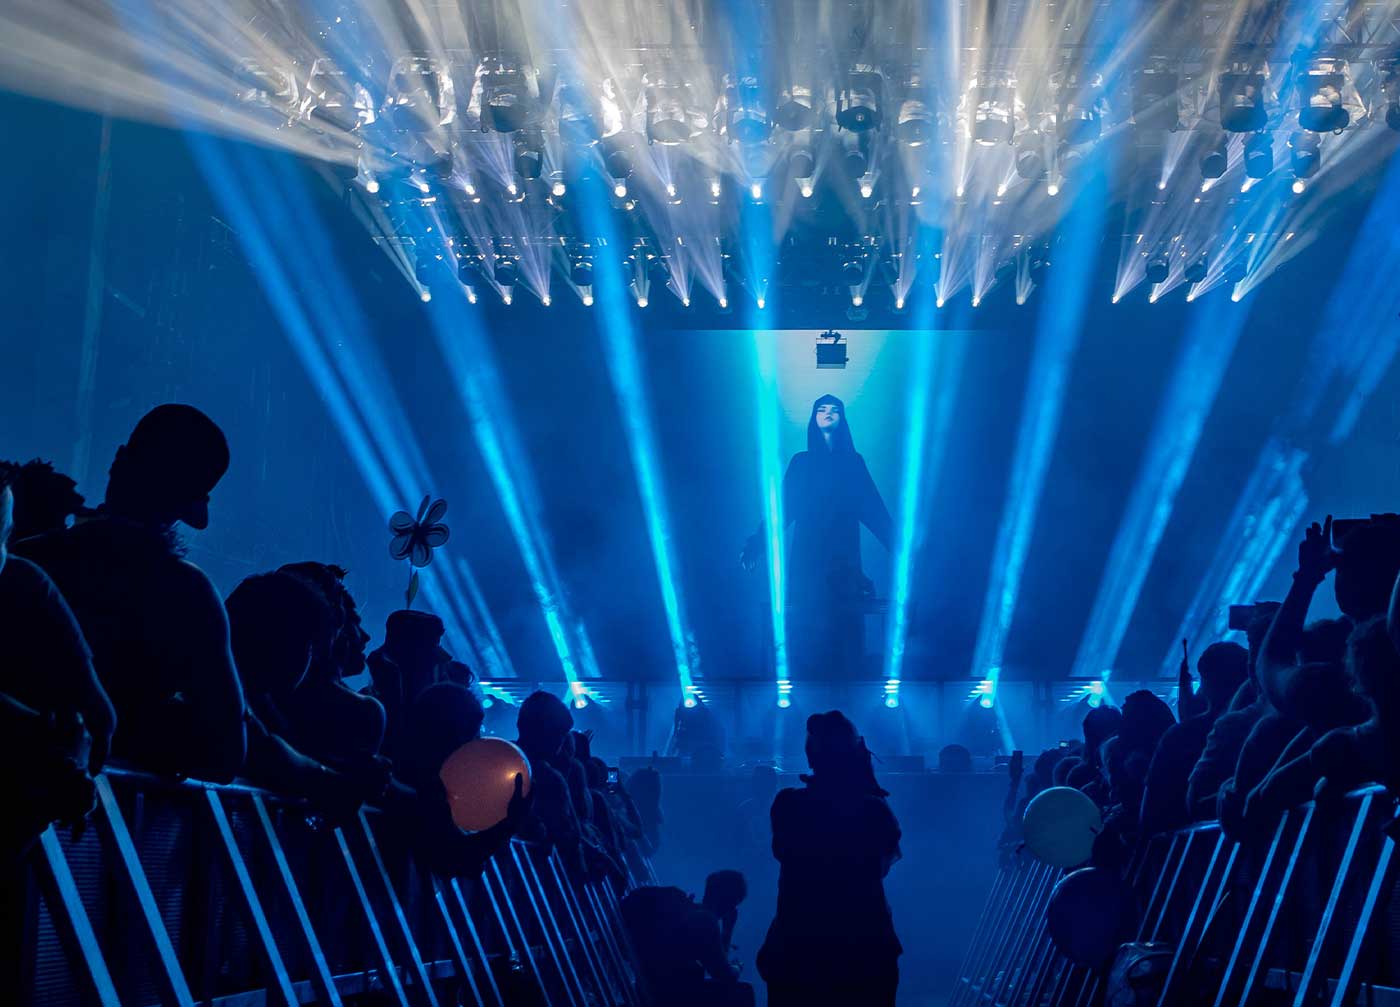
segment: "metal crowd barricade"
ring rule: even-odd
[[[1142,842],[1125,872],[1138,908],[1133,940],[1171,951],[1169,969],[1150,990],[1157,1007],[1181,1007],[1289,1004],[1293,1007],[1400,1004],[1400,907],[1395,852],[1396,802],[1382,787],[1371,785],[1337,800],[1290,809],[1257,842],[1233,843],[1213,821]],[[948,1007],[1098,1007],[1108,1001],[1107,974],[1070,962],[1056,948],[1046,928],[1046,913],[1054,886],[1065,874],[1021,852],[1005,853],[965,955]]]
[[[532,999],[551,1007],[648,1007],[618,914],[618,893],[611,884],[571,879],[557,853],[514,840],[476,878],[435,876],[424,867],[385,815],[366,809],[337,825],[319,820],[308,809],[252,787],[163,780],[113,769],[97,779],[98,807],[88,827],[45,830],[30,854],[31,897],[24,899],[22,1005],[122,1007],[220,1005],[341,1006],[359,994],[373,993],[398,1007],[506,1007],[523,984]],[[628,861],[646,864],[636,851]]]

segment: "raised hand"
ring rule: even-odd
[[[1333,519],[1329,514],[1321,525],[1314,521],[1308,528],[1298,550],[1298,573],[1320,580],[1336,567],[1340,552],[1334,548],[1332,531]]]

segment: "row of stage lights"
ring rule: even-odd
[[[700,109],[687,81],[664,73],[642,74],[637,98],[629,104],[611,80],[598,89],[555,80],[552,93],[541,93],[538,71],[508,60],[486,59],[478,65],[464,110],[457,109],[454,71],[433,58],[409,57],[396,63],[383,102],[319,59],[302,89],[293,70],[272,71],[245,63],[243,101],[282,109],[296,119],[325,119],[353,132],[386,119],[390,130],[422,141],[394,144],[390,159],[361,155],[358,178],[371,192],[378,189],[376,173],[398,159],[423,170],[464,174],[471,133],[497,133],[512,137],[514,175],[505,186],[510,198],[523,198],[525,186],[545,176],[555,196],[563,196],[563,171],[549,165],[593,148],[619,199],[626,199],[641,141],[673,148],[709,135],[750,150],[783,133],[787,172],[803,197],[815,191],[821,139],[831,135],[843,170],[869,199],[880,176],[899,172],[879,169],[874,134],[886,129],[906,149],[949,138],[955,129],[983,148],[1010,144],[1019,178],[1045,181],[1051,195],[1088,145],[1099,139],[1110,109],[1099,75],[1069,68],[1050,75],[1049,100],[1030,110],[1013,72],[983,71],[950,109],[941,107],[933,87],[917,74],[903,73],[894,86],[880,68],[856,64],[834,85],[791,84],[773,93],[755,77],[727,75],[713,114]],[[1296,62],[1285,86],[1295,94],[1292,109],[1279,105],[1266,62],[1232,62],[1208,82],[1185,80],[1170,60],[1155,59],[1133,73],[1128,105],[1138,132],[1149,137],[1199,125],[1205,148],[1198,165],[1206,182],[1222,177],[1229,163],[1228,136],[1244,134],[1244,166],[1249,179],[1262,179],[1274,170],[1272,132],[1296,121],[1289,143],[1293,173],[1300,185],[1318,171],[1322,138],[1370,121],[1347,59],[1317,56]],[[1366,86],[1389,127],[1400,131],[1400,58],[1372,62]],[[771,164],[748,172],[748,188],[759,199]],[[719,179],[710,178],[711,198],[719,197]],[[1212,140],[1207,123],[1214,118],[1220,124]],[[667,183],[670,198],[680,198],[675,183]],[[917,180],[908,189],[917,201]],[[1214,108],[1201,108],[1208,95]]]
[[[848,292],[852,308],[866,307],[872,291],[888,288],[890,302],[895,311],[902,311],[919,286],[932,287],[936,308],[943,308],[947,300],[938,285],[942,253],[933,250],[915,253],[881,252],[874,236],[834,249],[832,262],[838,265],[830,290]],[[456,255],[456,276],[470,303],[478,302],[478,287],[485,284],[498,289],[502,303],[510,307],[522,282],[521,257],[511,240],[501,239],[493,256],[464,250]],[[685,309],[692,307],[692,295],[672,284],[666,256],[655,251],[644,239],[639,239],[622,260],[635,306],[647,309],[653,289],[668,289]],[[1175,257],[1180,260],[1187,301],[1196,300],[1196,287],[1210,278],[1211,264],[1208,253],[1192,253],[1173,239],[1174,251],[1144,252],[1144,274],[1149,289],[1169,282]],[[586,308],[593,306],[594,249],[584,241],[559,242],[566,254],[568,282]],[[1039,281],[1050,264],[1050,250],[1047,243],[1028,244],[1016,253],[1032,282]],[[415,277],[422,301],[428,302],[447,264],[439,254],[418,263]],[[1219,270],[1226,284],[1236,287],[1248,278],[1247,260],[1241,255]],[[1012,285],[1021,265],[1009,260],[997,271],[994,286]],[[754,305],[761,311],[766,308],[767,279],[760,282]],[[919,284],[902,282],[907,256]],[[715,307],[724,312],[731,307],[726,292],[714,297]],[[979,308],[985,291],[973,291],[970,306]],[[552,296],[547,292],[537,298],[544,307],[552,306]],[[465,249],[469,243],[455,238],[448,243]],[[1245,235],[1244,246],[1253,244],[1255,234]],[[1154,304],[1160,298],[1154,288],[1148,298]],[[1024,293],[1017,292],[1017,304],[1024,304]],[[1281,237],[1286,242],[1294,237],[1291,231]],[[731,253],[719,252],[727,264]],[[1118,303],[1122,298],[1115,293],[1111,302]]]

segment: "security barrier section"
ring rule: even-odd
[[[98,806],[90,821],[77,828],[49,828],[33,847],[20,902],[23,974],[18,977],[21,1004],[49,1007],[92,1004],[98,1007],[316,1005],[349,1007],[365,998],[402,1007],[648,1007],[619,913],[620,892],[612,881],[571,878],[557,852],[513,840],[475,877],[436,877],[413,855],[411,839],[388,816],[366,808],[333,820],[254,788],[167,781],[110,769],[97,780]],[[629,885],[655,882],[645,855],[628,850]]]
[[[948,1007],[1234,1007],[1238,1005],[1400,1005],[1400,912],[1395,864],[1396,802],[1382,787],[1367,787],[1335,801],[1312,803],[1287,811],[1267,833],[1236,842],[1224,835],[1218,822],[1203,823],[1141,843],[1123,875],[1133,923],[1116,936],[1103,962],[1071,961],[1052,935],[1047,913],[1056,884],[1069,873],[1041,863],[1022,850],[1005,852]],[[1096,914],[1084,906],[1077,925],[1090,927]]]

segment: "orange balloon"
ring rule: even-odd
[[[443,763],[439,775],[447,793],[453,819],[457,826],[466,832],[477,832],[493,827],[505,819],[508,806],[514,792],[514,781],[517,774],[522,776],[522,794],[528,794],[531,786],[530,766],[525,754],[511,742],[496,737],[482,737],[467,743],[451,754]]]

